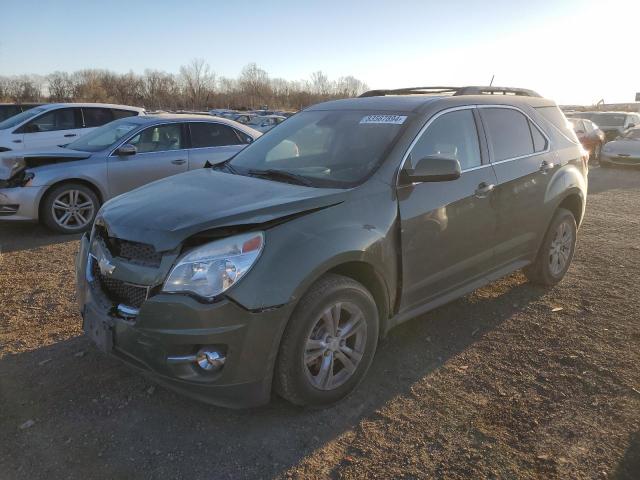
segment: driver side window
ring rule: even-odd
[[[136,147],[138,153],[161,152],[182,149],[184,144],[181,124],[169,124],[150,127],[135,135],[128,143]]]
[[[76,108],[62,108],[45,113],[29,122],[21,129],[25,133],[33,133],[75,129],[80,127],[77,121]]]
[[[482,165],[477,131],[472,109],[465,109],[444,114],[434,120],[411,150],[411,160],[415,162],[427,156],[433,156],[450,158],[458,160],[462,171]]]

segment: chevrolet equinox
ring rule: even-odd
[[[357,98],[319,103],[288,119],[229,160],[152,183],[107,201],[98,213],[91,234],[82,238],[77,264],[77,292],[85,332],[100,349],[151,375],[160,383],[198,399],[229,407],[246,407],[267,403],[273,390],[296,405],[330,405],[353,391],[369,369],[380,338],[395,326],[521,268],[530,280],[550,287],[561,280],[570,266],[586,204],[588,157],[557,105],[530,90],[489,87],[429,87],[370,91]]]

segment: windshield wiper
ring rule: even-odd
[[[247,174],[253,176],[268,179],[279,180],[306,186],[311,186],[314,184],[309,179],[301,175],[286,171],[274,169],[259,170],[255,169],[247,170]]]

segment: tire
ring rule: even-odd
[[[329,405],[342,399],[354,390],[364,377],[373,359],[378,341],[379,324],[378,311],[373,296],[365,287],[350,278],[329,273],[316,282],[302,298],[296,308],[283,335],[275,369],[274,387],[278,394],[293,404],[316,407]],[[339,329],[330,331],[337,316]],[[351,364],[350,369],[342,361],[346,358]],[[344,336],[345,342],[340,341],[341,329]],[[340,309],[339,315],[335,315],[338,304]],[[352,325],[351,321],[358,318],[356,324]],[[351,325],[350,331],[343,332]]]
[[[560,207],[556,212],[545,236],[535,261],[523,270],[530,282],[546,286],[552,286],[561,281],[569,268],[574,254],[577,237],[577,228],[575,218],[569,210]]]
[[[69,182],[56,186],[46,194],[41,204],[41,220],[50,229],[63,234],[72,234],[84,232],[90,229],[99,207],[99,199],[92,189],[80,183]]]

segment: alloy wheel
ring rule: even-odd
[[[303,360],[305,374],[313,386],[321,390],[332,390],[343,384],[353,376],[363,357],[367,336],[367,323],[360,307],[350,302],[338,302],[327,308],[318,318],[311,329],[306,341]]]
[[[95,207],[94,203],[90,197],[80,190],[73,189],[64,191],[57,196],[53,201],[51,206],[52,216],[57,225],[64,229],[69,229],[76,230],[84,228],[92,221],[95,211]]]
[[[551,273],[555,276],[560,275],[564,270],[569,262],[574,241],[573,235],[573,231],[567,221],[563,221],[557,227],[549,252],[549,266]]]

